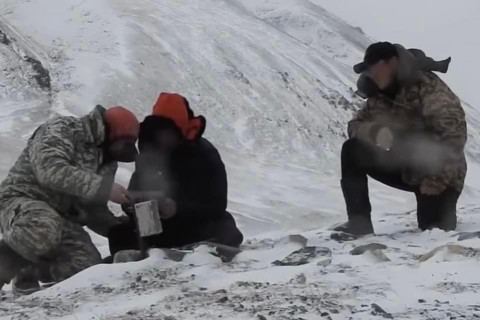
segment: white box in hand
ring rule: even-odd
[[[154,200],[135,204],[135,211],[140,237],[145,237],[162,233],[163,229],[161,221],[159,214],[157,202]]]

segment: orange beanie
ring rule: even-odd
[[[126,137],[138,138],[140,127],[139,122],[135,115],[132,112],[121,106],[112,107],[105,111],[104,116],[105,121],[108,125],[109,129],[109,139],[113,140],[117,138]]]
[[[161,116],[173,120],[176,125],[181,131],[184,137],[189,140],[194,140],[204,129],[204,121],[202,121],[203,117],[189,117],[188,108],[185,98],[179,94],[161,93],[153,108],[152,116]]]

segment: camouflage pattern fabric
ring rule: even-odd
[[[50,281],[61,281],[95,264],[102,263],[100,254],[92,242],[88,234],[81,225],[63,218],[45,202],[24,199],[20,198],[13,202],[8,210],[12,210],[16,213],[11,225],[3,232],[3,240],[7,245],[24,258],[43,269],[44,275],[47,267]]]
[[[431,72],[419,72],[418,77],[413,85],[404,86],[393,100],[382,94],[368,99],[366,105],[358,111],[354,118],[348,125],[348,133],[350,138],[357,138],[374,143],[375,130],[383,126],[389,127],[393,131],[396,139],[403,133],[421,133],[432,141],[427,147],[434,145],[434,150],[438,150],[440,157],[447,159],[442,162],[441,169],[437,173],[426,176],[406,174],[402,177],[405,183],[412,185],[418,185],[424,182],[439,193],[443,191],[449,186],[461,192],[463,188],[467,167],[464,152],[464,148],[467,138],[467,128],[464,111],[458,98],[438,76]]]
[[[116,161],[103,166],[104,158],[103,146],[106,132],[103,116],[104,109],[98,105],[91,113],[82,118],[68,117],[58,117],[50,120],[39,127],[28,141],[27,145],[5,179],[0,186],[0,230],[6,243],[19,254],[28,260],[37,263],[48,263],[52,276],[57,280],[63,279],[89,266],[100,262],[100,256],[82,225],[115,223],[115,218],[107,206],[109,193],[117,167]],[[101,228],[91,227],[106,233],[108,225]]]
[[[46,202],[59,214],[69,219],[85,225],[88,221],[89,210],[92,205],[106,207],[108,200],[108,195],[117,167],[117,163],[113,162],[103,166],[104,154],[102,146],[105,138],[105,127],[102,114],[104,109],[98,106],[89,114],[83,118],[67,117],[60,117],[52,119],[40,126],[29,140],[26,147],[5,179],[0,186],[0,229],[10,225],[13,213],[5,213],[4,209],[13,198],[24,198]],[[108,209],[101,212],[107,215]]]

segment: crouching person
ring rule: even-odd
[[[140,153],[136,163],[136,170],[131,179],[128,191],[138,201],[157,200],[163,227],[161,234],[144,238],[147,246],[161,248],[179,247],[201,241],[210,241],[238,248],[243,240],[243,236],[237,227],[234,218],[226,211],[227,203],[227,179],[225,167],[217,150],[211,143],[202,137],[206,124],[204,117],[194,117],[187,100],[181,95],[162,93],[153,109],[153,115],[147,117],[140,125],[139,146]],[[129,222],[113,228],[109,235],[110,250],[112,255],[122,250],[137,249],[137,241],[133,219]],[[133,208],[124,206],[127,214],[132,218]]]
[[[14,279],[13,290],[17,293],[29,293],[39,289],[39,280],[43,282],[59,282],[85,269],[102,261],[100,255],[83,226],[87,226],[97,233],[106,236],[109,229],[120,223],[107,208],[108,200],[120,204],[128,202],[128,192],[124,187],[113,182],[117,167],[117,162],[133,162],[137,154],[135,145],[139,131],[139,122],[131,112],[121,107],[114,107],[107,110],[98,105],[91,113],[81,118],[69,117],[57,117],[46,122],[35,131],[17,161],[0,187],[0,227],[3,238],[0,242],[0,287]]]
[[[367,176],[394,188],[414,193],[417,201],[417,220],[420,229],[439,228],[445,230],[454,230],[457,224],[456,205],[463,188],[467,168],[464,152],[467,135],[467,129],[464,111],[458,98],[450,89],[433,71],[446,72],[450,59],[436,62],[426,56],[419,50],[407,50],[401,46],[385,42],[372,44],[366,51],[365,60],[354,68],[357,73],[361,73],[359,81],[359,89],[368,98],[365,105],[348,124],[348,132],[350,139],[344,143],[341,156],[342,178],[341,184],[347,208],[348,222],[336,230],[358,235],[373,233]]]

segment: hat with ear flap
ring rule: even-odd
[[[154,116],[158,116],[172,120],[180,131],[185,139],[190,140],[195,140],[201,137],[205,130],[206,124],[206,119],[202,116],[197,116],[195,117],[193,112],[190,108],[189,103],[186,98],[178,94],[172,93],[161,93],[156,102],[153,108],[152,115]]]

